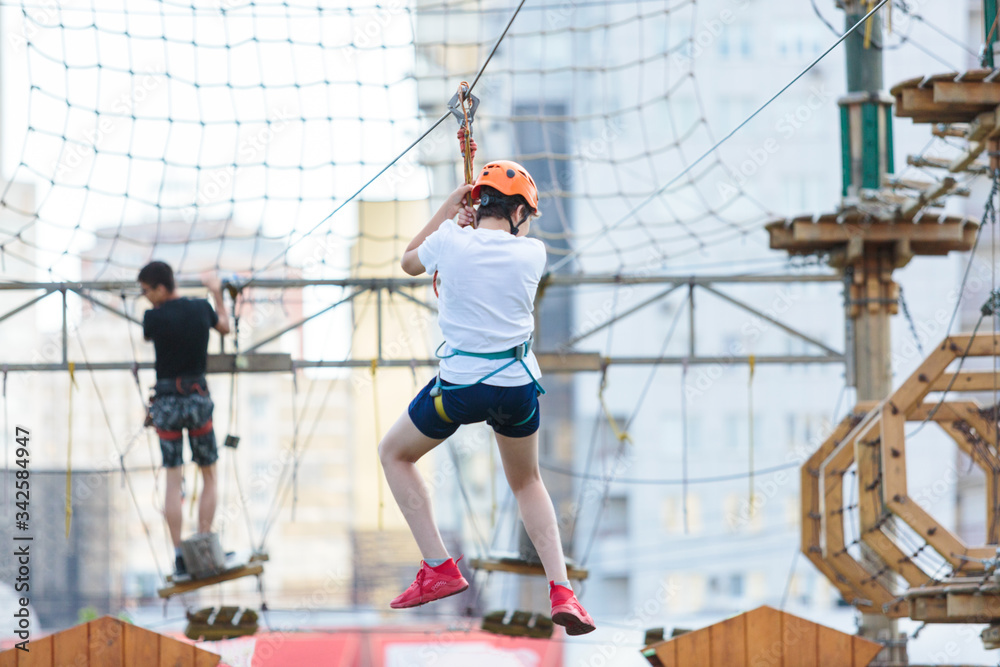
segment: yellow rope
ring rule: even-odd
[[[378,531],[384,530],[384,503],[383,474],[377,448],[376,446],[376,455],[377,477],[376,481],[378,502],[377,521]],[[378,404],[377,375],[378,359],[372,359],[370,369],[372,379],[373,395],[373,410],[375,425],[375,434],[377,443],[381,442],[380,423]]]
[[[864,49],[869,49],[871,46],[871,42],[873,26],[873,19],[869,19],[866,23],[865,27],[864,44]],[[875,0],[867,0],[867,13],[870,13],[875,4]]]
[[[65,535],[68,540],[70,534],[73,510],[72,505],[72,460],[73,406],[73,389],[76,385],[75,376],[75,362],[68,362],[69,380],[68,423],[67,446],[66,498],[65,501]]]
[[[749,423],[749,512],[748,516],[752,517],[754,513],[755,487],[754,486],[754,421],[753,398],[753,382],[755,371],[755,355],[751,354],[749,357],[748,401]]]
[[[598,397],[603,411],[607,419],[613,434],[619,442],[624,442],[633,443],[630,436],[625,430],[620,429],[616,421],[612,415],[606,403],[604,396],[604,391],[606,387],[606,364],[598,393]]]

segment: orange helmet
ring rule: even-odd
[[[481,186],[486,185],[494,188],[505,195],[522,195],[534,214],[538,210],[538,196],[536,184],[525,168],[516,162],[505,160],[489,162],[482,170],[475,183],[471,194],[474,200],[479,200]]]

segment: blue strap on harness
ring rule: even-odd
[[[492,353],[482,353],[468,352],[455,349],[449,354],[443,356],[439,353],[446,342],[441,343],[435,352],[435,356],[440,359],[446,359],[458,356],[465,356],[492,360],[511,359],[508,363],[500,367],[471,384],[443,386],[439,374],[430,392],[430,396],[436,398],[441,395],[441,391],[463,389],[478,385],[516,363],[520,363],[536,388],[540,395],[547,393],[533,375],[522,359],[530,352],[532,340],[530,338],[525,342],[505,351]]]

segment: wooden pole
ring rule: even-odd
[[[853,344],[853,354],[849,355],[854,366],[848,377],[853,378],[858,401],[883,400],[891,391],[891,364],[890,317],[895,310],[895,298],[898,287],[892,282],[892,272],[896,264],[895,249],[891,246],[877,246],[858,239],[853,248],[848,244],[845,270],[849,274],[846,344]],[[846,148],[843,189],[845,201],[856,198],[861,188],[878,187],[891,162],[892,147],[887,117],[884,125],[879,122],[880,106],[874,103],[883,90],[881,18],[876,14],[863,31],[856,31],[845,43],[848,97],[870,96],[873,101],[848,107],[847,122],[842,124],[843,143]],[[896,621],[879,613],[863,613],[857,634],[871,640],[894,640],[898,634]],[[842,4],[848,27],[865,15],[868,6],[865,0],[848,0]],[[879,556],[867,544],[861,542],[862,558],[871,572],[885,571],[893,576]],[[897,663],[905,661],[905,649],[898,651],[891,645],[879,654],[882,659]],[[858,457],[876,457],[876,448],[863,448]],[[878,461],[858,461],[858,465],[878,465]]]

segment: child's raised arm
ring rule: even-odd
[[[411,240],[402,257],[401,266],[408,275],[415,276],[422,274],[425,270],[418,257],[417,250],[427,237],[436,231],[444,221],[460,216],[458,222],[459,226],[466,226],[472,223],[474,211],[464,203],[465,197],[474,187],[470,184],[464,184],[455,189],[419,233]]]

